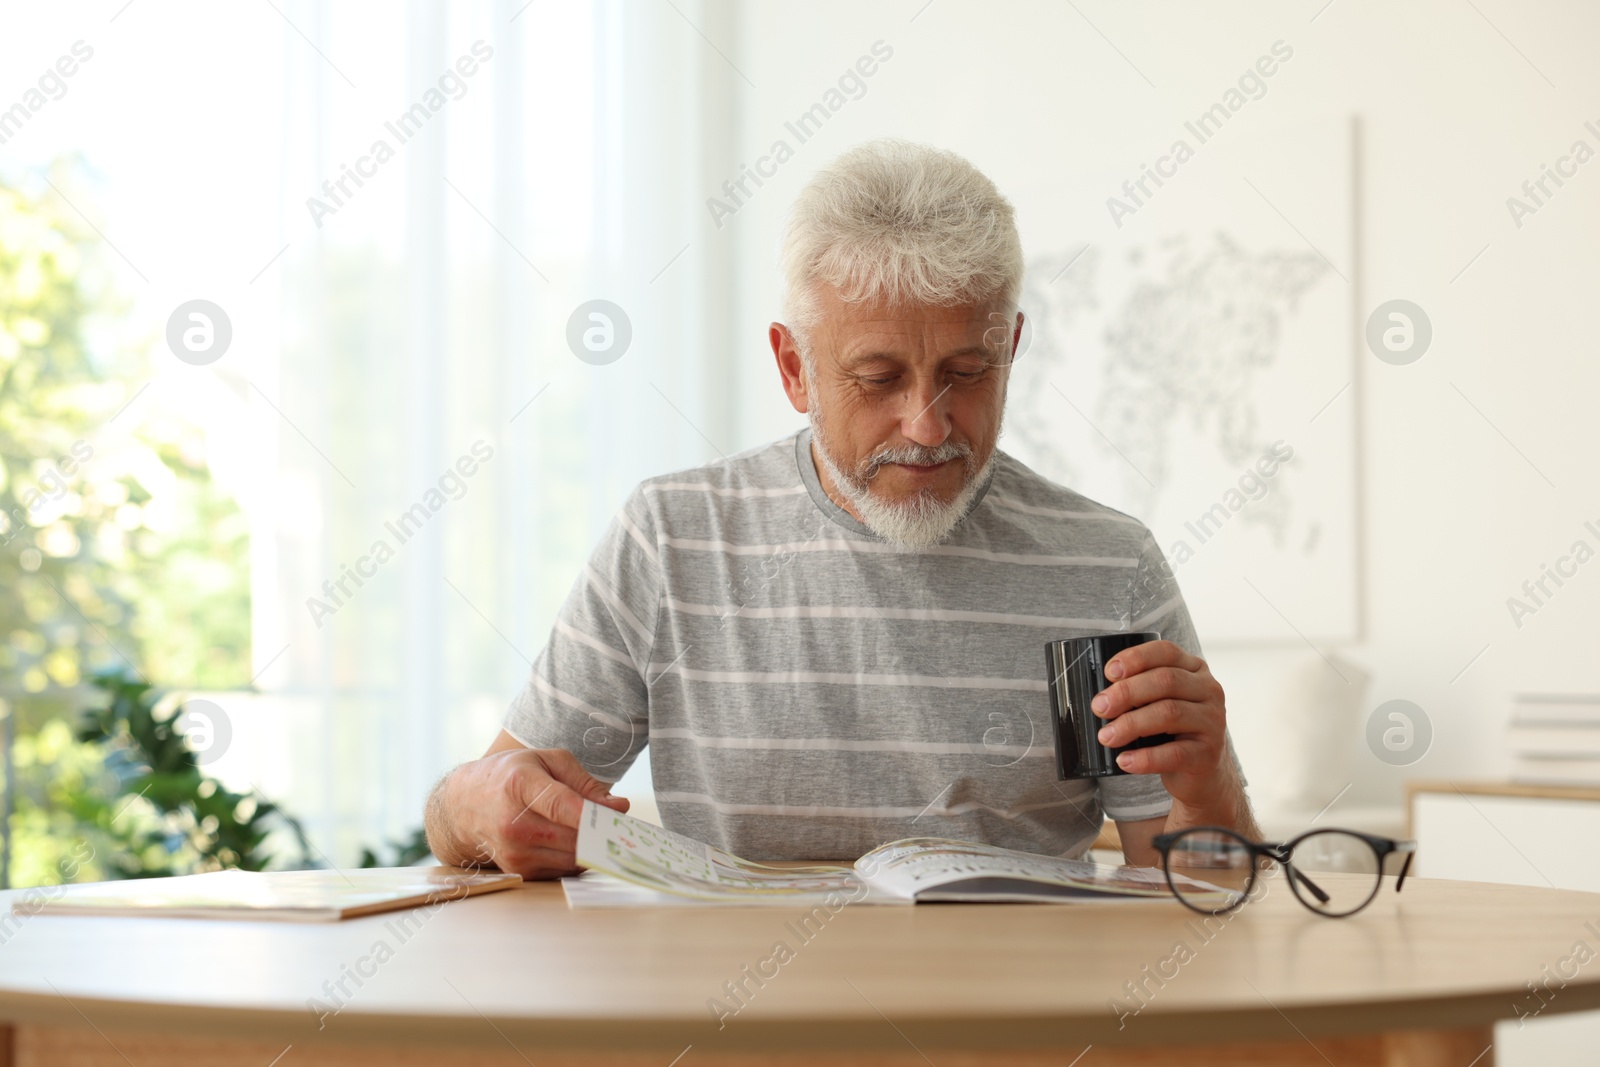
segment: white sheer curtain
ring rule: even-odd
[[[450,764],[482,753],[601,528],[639,478],[732,452],[727,394],[729,270],[701,204],[725,171],[736,75],[705,41],[734,36],[731,3],[409,3],[405,6],[287,3],[286,116],[282,136],[281,342],[275,369],[256,376],[255,410],[275,458],[271,489],[253,517],[255,657],[264,698],[251,719],[253,784],[305,817],[316,846],[342,865],[360,846],[416,827],[427,788]],[[615,362],[593,366],[567,346],[568,319],[580,302],[611,300],[631,320],[632,344]]]

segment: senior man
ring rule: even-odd
[[[1021,333],[1022,252],[1011,205],[972,164],[946,151],[883,140],[849,151],[805,186],[792,210],[783,242],[785,320],[768,331],[784,390],[810,427],[722,462],[648,479],[629,496],[571,591],[523,689],[485,755],[448,773],[429,799],[426,828],[442,863],[497,866],[533,879],[571,873],[582,799],[628,809],[608,788],[647,746],[664,826],[755,859],[850,859],[892,838],[942,835],[1054,855],[1081,856],[1110,815],[1130,864],[1156,865],[1151,839],[1164,830],[1218,823],[1258,837],[1225,726],[1224,693],[1204,661],[1188,611],[1159,549],[1143,523],[1048,481],[997,448],[1010,370]],[[1106,669],[1113,682],[1096,704],[1107,745],[1165,732],[1175,740],[1121,755],[1126,777],[1057,782],[1043,675],[1045,641],[1107,630],[1157,631],[1162,639],[1121,652]]]

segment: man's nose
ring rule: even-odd
[[[950,434],[951,426],[948,411],[950,385],[931,378],[916,380],[907,391],[904,398],[905,410],[902,417],[901,432],[906,439],[924,447],[935,447],[943,443]]]

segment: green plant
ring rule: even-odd
[[[418,826],[405,840],[388,842],[386,846],[394,850],[393,855],[388,857],[380,857],[372,848],[363,848],[360,865],[363,868],[412,866],[431,855],[431,850],[427,842],[425,828]]]
[[[111,785],[100,791],[81,789],[72,794],[70,813],[84,834],[112,844],[110,861],[100,864],[104,876],[139,877],[193,873],[225,868],[256,870],[316,867],[301,823],[264,796],[231,792],[202,771],[172,708],[163,709],[163,694],[119,670],[94,675],[94,685],[107,696],[106,707],[88,710],[76,739],[97,749]],[[424,831],[419,827],[404,839],[386,843],[393,855],[381,857],[374,848],[363,848],[360,867],[410,866],[430,855]]]
[[[147,804],[156,817],[122,830],[104,816],[109,804],[90,801],[76,815],[107,836],[124,843],[120,853],[130,859],[116,873],[129,877],[187,873],[225,868],[255,869],[307,867],[310,849],[300,822],[260,796],[232,792],[202,772],[170,709],[166,715],[157,714],[161,693],[120,671],[95,674],[94,685],[108,695],[107,707],[89,710],[77,735],[79,741],[99,746],[106,769],[115,780],[109,796]],[[297,845],[297,853],[285,853],[269,842],[278,830],[286,830]]]

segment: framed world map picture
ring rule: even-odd
[[[1350,119],[1332,119],[1247,139],[1224,128],[1205,142],[1179,127],[1191,155],[1179,165],[1173,146],[1120,172],[1056,177],[1018,198],[1019,213],[1052,220],[1030,231],[1067,235],[1054,247],[1030,248],[1022,307],[1027,323],[1011,382],[1002,446],[1046,476],[1147,523],[1180,583],[1203,640],[1210,643],[1320,643],[1353,640],[1360,635],[1360,519],[1355,430],[1361,393],[1355,360],[1357,281],[1355,126]]]

